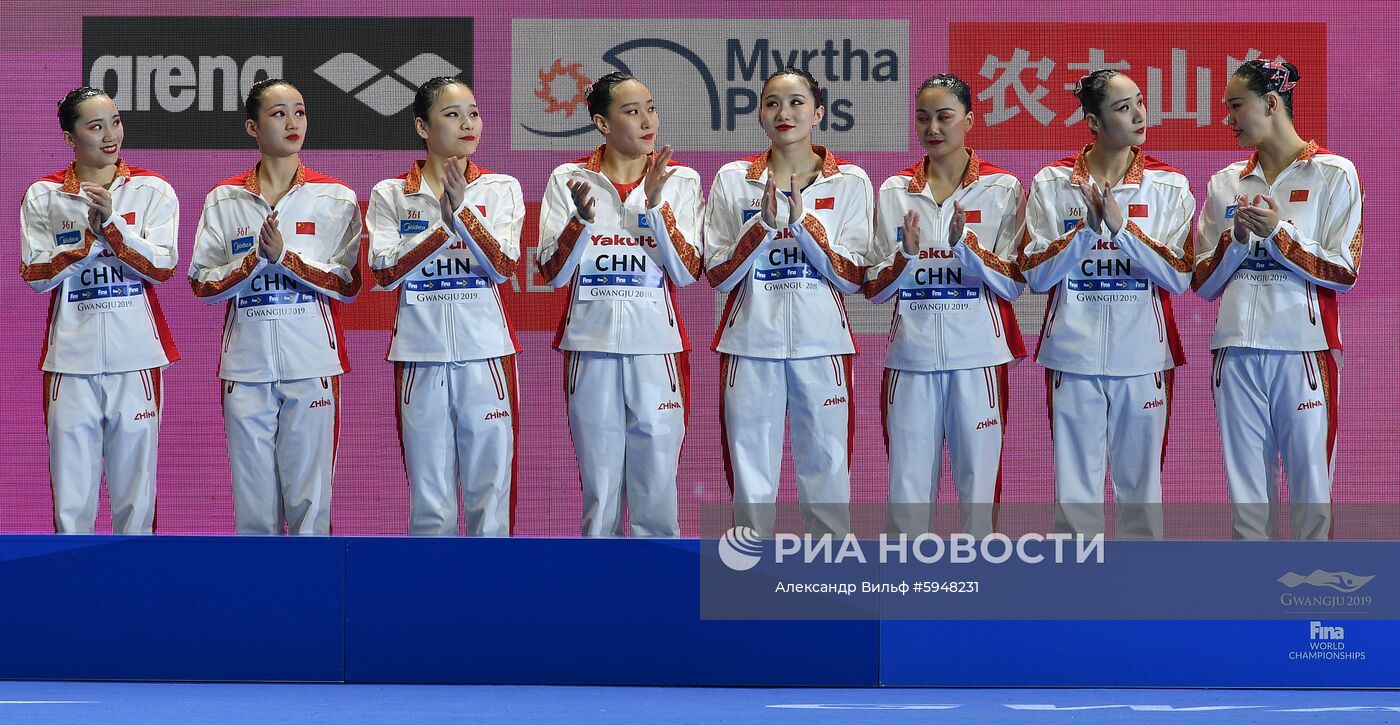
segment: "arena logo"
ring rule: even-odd
[[[521,150],[590,149],[599,142],[586,106],[586,92],[592,81],[613,70],[634,74],[649,86],[663,119],[662,140],[682,150],[750,150],[767,146],[758,122],[760,86],[769,74],[789,64],[810,71],[822,86],[826,113],[819,130],[824,142],[840,150],[903,151],[908,149],[908,113],[889,113],[889,109],[908,106],[908,21],[852,20],[837,24],[808,20],[576,20],[563,27],[555,20],[521,19],[512,22],[512,147]]]
[[[131,148],[248,148],[253,144],[243,131],[243,101],[254,82],[273,76],[287,79],[303,93],[311,120],[306,137],[306,149],[419,149],[421,145],[412,127],[411,104],[416,86],[435,76],[454,76],[471,82],[472,19],[463,18],[261,18],[169,17],[84,17],[83,22],[83,80],[112,95],[129,128],[124,145]]]
[[[974,132],[978,149],[1078,148],[1091,139],[1082,110],[1072,92],[1078,79],[1096,68],[1114,68],[1127,74],[1139,85],[1148,110],[1148,149],[1239,150],[1235,137],[1220,125],[1225,116],[1224,87],[1234,70],[1247,59],[1284,57],[1299,66],[1303,77],[1295,96],[1296,123],[1301,133],[1325,145],[1326,123],[1327,34],[1325,23],[1259,22],[1246,25],[1197,23],[1041,23],[953,22],[949,28],[950,70],[972,84],[980,129]],[[1288,40],[1307,37],[1306,44]]]

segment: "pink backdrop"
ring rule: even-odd
[[[1388,252],[1388,231],[1397,225],[1395,82],[1397,10],[1377,2],[1334,14],[1313,3],[1271,3],[1264,19],[1257,4],[1224,3],[1180,13],[1144,4],[1000,2],[995,13],[1013,24],[978,15],[979,4],[753,3],[726,5],[721,23],[694,20],[694,5],[656,2],[640,20],[632,4],[602,3],[588,9],[538,2],[496,5],[421,1],[412,6],[415,16],[472,16],[475,22],[473,83],[486,123],[477,162],[520,179],[529,202],[537,203],[550,169],[597,140],[593,134],[544,143],[521,125],[562,120],[527,90],[554,57],[524,55],[511,42],[567,44],[553,54],[597,77],[596,33],[570,32],[572,19],[557,20],[558,37],[526,36],[525,18],[628,18],[609,24],[620,39],[678,33],[713,70],[723,91],[759,84],[726,77],[725,38],[704,35],[732,23],[746,55],[760,26],[773,50],[808,46],[812,32],[865,44],[873,66],[877,47],[894,49],[898,78],[877,84],[844,79],[832,86],[849,104],[854,129],[819,132],[817,138],[865,168],[876,184],[918,157],[908,120],[909,99],[922,78],[952,69],[972,83],[978,120],[968,144],[1024,180],[1088,139],[1082,123],[1067,125],[1075,105],[1065,86],[1084,72],[1073,64],[1123,61],[1146,92],[1156,76],[1161,124],[1149,132],[1148,151],[1183,170],[1200,195],[1211,173],[1243,156],[1221,124],[1220,98],[1231,60],[1252,49],[1296,61],[1304,75],[1297,97],[1299,132],[1354,160],[1366,185],[1365,226],[1371,231],[1359,284],[1341,302],[1346,361],[1342,376],[1342,419],[1334,501],[1358,504],[1400,503],[1390,466],[1396,461],[1395,296],[1385,290],[1400,265]],[[182,199],[179,275],[159,291],[183,359],[168,371],[158,479],[160,533],[232,533],[233,515],[215,373],[222,309],[197,303],[184,279],[201,202],[212,183],[252,166],[255,150],[158,150],[137,148],[136,138],[161,129],[130,125],[125,159],[165,174]],[[0,228],[18,232],[18,201],[29,183],[71,161],[53,115],[54,102],[84,82],[81,22],[83,14],[396,15],[402,4],[357,0],[337,3],[245,2],[192,10],[189,2],[151,2],[118,9],[102,3],[7,3],[0,118],[5,170],[0,186]],[[336,534],[398,534],[407,526],[407,492],[394,425],[391,366],[384,361],[392,303],[390,295],[366,291],[352,310],[348,344],[354,369],[344,379],[342,432],[332,523]],[[576,536],[581,500],[558,380],[562,359],[548,347],[562,298],[541,290],[537,273],[524,265],[508,305],[521,331],[522,448],[517,532],[524,535]],[[0,366],[1,533],[52,531],[38,369],[47,300],[24,285],[14,262],[0,284],[8,324]],[[1178,373],[1164,486],[1168,502],[1188,504],[1226,501],[1220,450],[1208,384],[1208,346],[1216,307],[1189,295],[1177,299],[1176,315],[1190,363]],[[698,535],[701,515],[729,500],[720,459],[716,390],[718,357],[707,348],[716,320],[716,294],[702,282],[679,292],[683,314],[694,343],[691,427],[679,477],[683,532]],[[762,150],[754,116],[739,116],[735,131],[710,131],[696,120],[697,83],[639,50],[626,60],[657,96],[663,120],[660,137],[708,182],[721,163]],[[1042,370],[1029,360],[1015,369],[1002,501],[1036,503],[1054,499]],[[853,501],[883,502],[886,472],[877,401],[888,311],[854,304],[861,353],[855,366],[858,424],[852,481]],[[365,201],[374,182],[401,173],[418,154],[411,151],[307,150],[305,164],[347,181]],[[1031,350],[1039,327],[1043,297],[1028,294],[1016,307]],[[337,119],[316,113],[317,98],[308,96],[311,136]],[[793,498],[790,459],[785,462],[784,501]],[[536,221],[531,214],[523,243],[533,252]],[[1020,76],[1003,76],[1023,50]],[[412,36],[383,39],[413,48]],[[952,493],[946,466],[942,500]],[[105,506],[98,529],[110,528]]]

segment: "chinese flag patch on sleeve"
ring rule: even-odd
[[[1128,211],[1129,218],[1145,218],[1149,216],[1148,205],[1146,204],[1129,204]]]
[[[132,211],[130,212],[126,212],[121,215],[126,224],[131,225],[135,225],[136,221],[136,212]]]
[[[295,226],[295,233],[301,235],[314,235],[316,232],[315,222],[305,221],[297,222]]]
[[[822,197],[816,199],[814,203],[814,208],[819,210],[823,209],[834,210],[834,197]]]
[[[1292,203],[1306,202],[1309,197],[1309,189],[1299,189],[1291,191],[1289,201]]]
[[[982,222],[980,210],[969,210],[965,212],[965,219],[966,223],[978,223]]]

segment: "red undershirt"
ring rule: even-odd
[[[638,179],[630,183],[622,184],[615,181],[611,181],[619,194],[621,199],[625,200],[633,190],[637,188],[641,183],[644,177],[639,177]]]

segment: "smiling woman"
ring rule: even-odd
[[[219,370],[238,533],[329,534],[332,483],[339,427],[340,375],[350,370],[338,313],[339,303],[353,301],[359,291],[358,253],[361,222],[354,192],[345,183],[303,167],[298,156],[309,128],[305,101],[295,86],[278,78],[255,83],[246,100],[245,132],[257,142],[261,157],[255,168],[221,182],[207,196],[198,227],[189,275],[195,294],[208,303],[228,301]]]
[[[29,186],[22,205],[21,269],[25,281],[37,292],[51,292],[46,338],[40,366],[44,373],[44,405],[56,533],[92,533],[97,515],[100,483],[105,469],[115,533],[154,533],[155,485],[163,369],[179,358],[153,287],[169,278],[177,262],[178,201],[170,184],[153,172],[127,165],[120,156],[125,130],[116,105],[106,93],[86,86],[69,92],[58,104],[58,117],[65,141],[73,149],[73,163]]]

